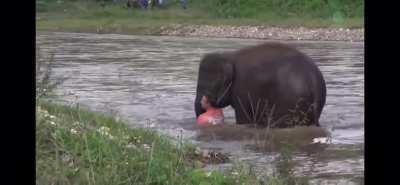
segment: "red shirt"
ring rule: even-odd
[[[214,124],[212,125],[223,123],[224,119],[224,115],[222,109],[210,107],[211,108],[208,108],[206,112],[200,115],[197,119],[197,124],[201,125]]]

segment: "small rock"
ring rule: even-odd
[[[318,138],[314,138],[312,143],[314,144],[317,143],[325,144],[328,143],[329,139],[326,137],[320,137]]]
[[[204,158],[209,158],[209,151],[207,150],[203,150],[202,153],[201,157],[202,156]]]

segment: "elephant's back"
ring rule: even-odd
[[[249,47],[245,48],[239,50],[234,53],[234,58],[235,58],[239,61],[253,62],[256,61],[272,61],[286,58],[299,57],[305,55],[295,48],[286,44],[281,43],[277,42],[268,42],[263,44]]]
[[[313,60],[309,57],[295,48],[291,46],[284,44],[276,42],[268,42],[263,44],[255,46],[244,48],[235,52],[232,56],[233,61],[238,73],[244,72],[246,73],[251,72],[255,72],[249,74],[262,74],[267,75],[276,73],[278,71],[284,71],[289,68],[295,71],[300,71],[317,72],[314,70],[318,70]],[[242,75],[248,75],[247,73]]]
[[[264,44],[243,49],[236,52],[235,61],[236,79],[240,87],[236,88],[239,92],[241,88],[248,89],[268,89],[270,98],[279,96],[285,93],[291,93],[290,95],[295,97],[299,96],[310,96],[310,94],[314,94],[310,82],[315,80],[319,70],[311,58],[301,52],[295,48],[281,43],[270,42]]]

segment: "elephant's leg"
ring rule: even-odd
[[[314,121],[314,123],[316,126],[320,126],[319,119],[321,115],[322,111],[323,110],[319,107],[318,106],[317,104],[313,104],[312,107],[313,105],[312,109],[313,107],[313,113],[312,117]]]

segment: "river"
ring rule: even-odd
[[[88,106],[91,110],[105,112],[114,112],[127,121],[133,127],[149,127],[174,137],[181,133],[185,139],[189,139],[203,148],[208,148],[228,153],[233,160],[244,161],[266,171],[273,168],[276,155],[252,150],[245,146],[246,142],[233,140],[229,141],[216,139],[207,141],[196,139],[198,131],[191,126],[195,123],[194,107],[193,102],[195,98],[199,60],[206,53],[218,51],[230,51],[264,42],[265,40],[209,38],[194,38],[155,36],[139,36],[112,34],[100,34],[49,32],[37,32],[36,43],[45,58],[54,53],[53,79],[67,78],[57,89],[57,93],[65,103],[78,102]],[[327,82],[327,101],[320,119],[321,126],[331,131],[332,143],[322,151],[311,154],[302,152],[296,153],[293,159],[296,163],[294,170],[296,175],[311,177],[310,183],[319,184],[363,184],[364,174],[364,42],[337,42],[291,41],[286,43],[292,45],[315,59]],[[227,122],[234,122],[234,114],[232,109],[228,107],[224,111]],[[331,152],[333,151],[350,151],[353,155],[343,155],[347,152]],[[209,168],[223,168],[225,165],[216,165]]]

